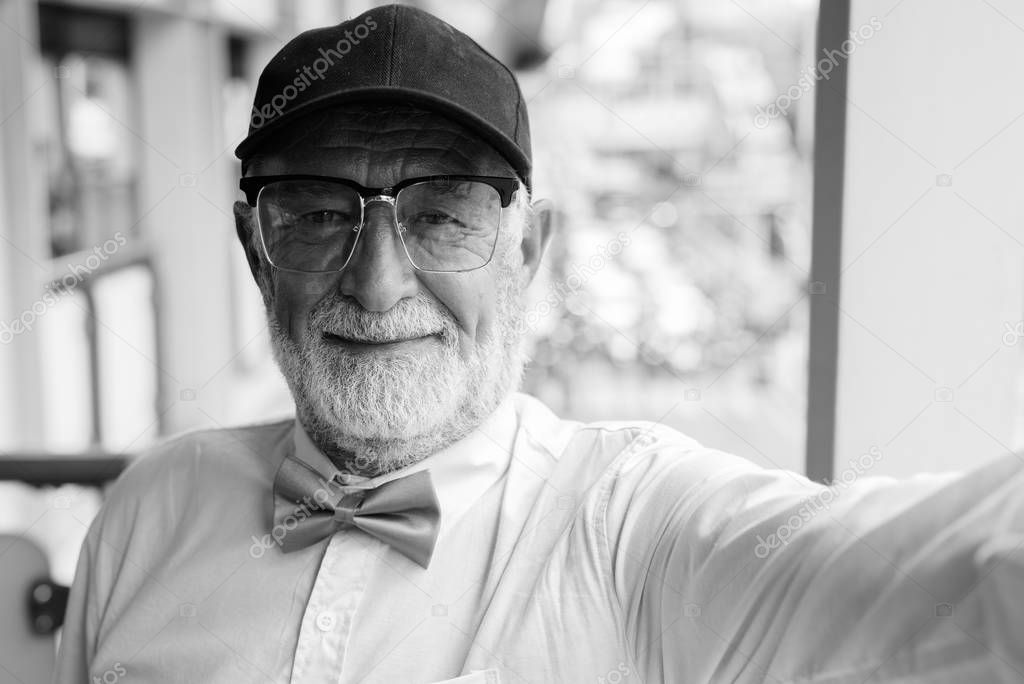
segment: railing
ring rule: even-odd
[[[107,454],[99,452],[73,456],[55,456],[51,454],[27,455],[0,458],[0,481],[16,481],[32,486],[59,486],[65,484],[76,484],[99,487],[117,478],[131,460],[129,456]]]
[[[96,452],[75,456],[57,456],[48,453],[35,456],[24,454],[17,457],[0,457],[0,481],[20,482],[34,487],[57,486],[68,484],[101,487],[117,478],[132,459],[127,456]],[[53,634],[63,623],[68,597],[68,587],[52,582],[49,578],[35,578],[28,588],[27,602],[30,630],[37,634]]]

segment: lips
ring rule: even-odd
[[[407,337],[388,339],[380,339],[358,338],[345,336],[325,331],[324,336],[326,341],[336,344],[373,345],[387,345],[416,340],[433,335],[438,333],[426,333],[422,335],[415,335]]]

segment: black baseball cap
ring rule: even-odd
[[[522,92],[511,70],[463,33],[429,13],[410,6],[393,4],[369,10],[358,16],[335,26],[308,30],[288,42],[269,62],[259,78],[247,136],[237,147],[234,154],[245,163],[271,135],[302,115],[324,107],[361,103],[404,103],[433,111],[461,123],[487,141],[510,163],[529,189],[532,163],[528,117]]]

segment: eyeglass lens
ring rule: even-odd
[[[269,260],[278,268],[307,272],[335,272],[345,267],[352,255],[364,216],[362,201],[358,192],[345,184],[327,181],[283,180],[268,184],[258,193],[257,208],[261,235]],[[395,209],[405,250],[410,260],[417,268],[432,271],[463,271],[481,267],[490,260],[496,243],[501,209],[500,194],[484,182],[463,180],[417,182],[402,189],[396,196]]]

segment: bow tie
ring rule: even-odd
[[[273,536],[286,553],[307,547],[332,535],[344,527],[355,527],[383,541],[424,568],[429,565],[438,532],[440,510],[429,472],[424,470],[371,487],[343,484],[335,477],[328,481],[315,472],[312,468],[290,454],[281,465],[274,483],[275,503]]]

